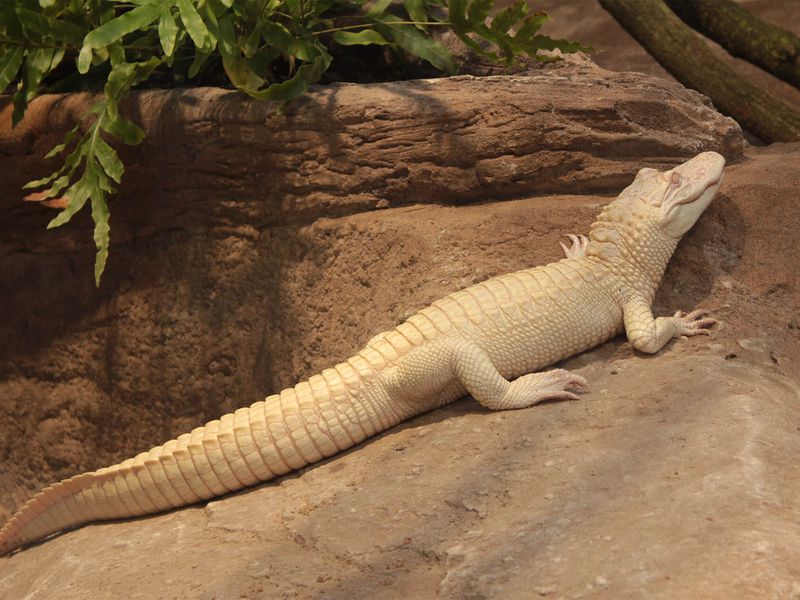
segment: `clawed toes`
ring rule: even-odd
[[[513,381],[503,397],[499,401],[485,405],[496,409],[523,408],[539,402],[566,400],[580,400],[578,393],[588,391],[588,383],[584,377],[562,369],[554,369],[550,371],[527,374]]]
[[[710,318],[705,318],[693,322],[694,327],[707,328],[717,324],[717,320]]]
[[[567,234],[566,237],[571,241],[571,246],[567,247],[564,243],[560,242],[559,243],[563,250],[566,257],[569,258],[579,257],[585,254],[589,239],[584,235]]]
[[[557,369],[550,372],[551,380],[550,386],[553,388],[559,388],[562,390],[572,389],[581,392],[585,392],[589,391],[588,381],[582,376],[563,369]]]
[[[583,392],[588,392],[589,388],[588,381],[583,377],[579,375],[570,373],[570,377],[565,387],[577,390]]]
[[[682,324],[680,335],[684,336],[705,335],[710,335],[709,328],[718,323],[716,319],[706,316],[709,314],[707,310],[699,309],[687,314],[682,311],[677,311],[674,316],[680,320]]]

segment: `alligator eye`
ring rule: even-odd
[[[671,175],[670,180],[670,184],[674,186],[677,186],[681,184],[682,179],[680,174],[674,171]]]

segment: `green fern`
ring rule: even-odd
[[[589,49],[575,42],[556,40],[536,33],[548,17],[543,13],[531,13],[525,0],[517,0],[489,19],[495,0],[404,0],[400,3],[381,0],[18,0],[0,4],[0,92],[13,86],[13,126],[23,118],[28,105],[42,90],[64,90],[104,82],[103,97],[46,157],[64,154],[63,166],[50,176],[28,183],[25,188],[45,188],[33,195],[38,200],[65,198],[63,210],[49,223],[48,228],[62,226],[90,202],[96,247],[95,278],[98,286],[107,261],[110,238],[108,198],[122,182],[124,167],[108,138],[135,146],[145,137],[141,129],[120,115],[118,106],[131,89],[162,72],[170,72],[176,80],[191,80],[220,65],[231,85],[254,98],[284,102],[305,93],[331,67],[331,46],[377,45],[414,55],[447,74],[456,74],[458,66],[450,53],[430,36],[433,28],[450,27],[462,41],[484,57],[510,64],[523,53],[540,60],[553,60],[541,50],[572,52]]]

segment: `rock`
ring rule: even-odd
[[[36,132],[63,127],[59,113],[42,110],[38,126],[0,137],[2,151],[16,152],[14,167],[0,169],[5,213],[0,218],[0,305],[11,318],[0,323],[0,401],[0,501],[6,516],[43,483],[125,458],[343,359],[368,339],[441,295],[495,274],[557,259],[560,234],[584,231],[607,197],[585,191],[623,185],[641,165],[679,162],[698,143],[726,149],[734,159],[719,197],[677,251],[656,304],[661,313],[704,305],[723,321],[712,337],[677,341],[656,357],[639,357],[619,338],[567,364],[590,379],[592,390],[578,403],[549,404],[496,417],[466,399],[400,426],[353,450],[270,484],[165,515],[82,527],[0,561],[0,597],[67,598],[356,597],[432,597],[439,589],[451,597],[567,597],[606,595],[754,597],[791,594],[800,547],[796,533],[797,377],[800,248],[794,242],[800,219],[790,207],[800,185],[800,145],[778,145],[741,155],[737,129],[691,94],[674,87],[651,101],[680,102],[679,121],[650,121],[642,146],[596,148],[568,146],[602,138],[595,109],[572,93],[575,138],[560,150],[586,167],[582,176],[568,178],[568,161],[551,172],[570,195],[521,197],[550,191],[547,180],[464,184],[436,197],[450,159],[429,156],[430,170],[414,171],[414,182],[380,180],[377,163],[319,190],[330,195],[330,205],[302,195],[296,179],[256,180],[273,159],[265,134],[273,117],[225,92],[167,92],[198,101],[184,130],[153,112],[146,121],[151,140],[187,140],[160,153],[150,145],[127,174],[137,190],[114,202],[112,265],[98,292],[90,279],[92,253],[78,237],[87,235],[85,220],[68,232],[38,231],[48,213],[23,216],[10,197],[50,141]],[[529,144],[516,124],[506,140],[490,140],[505,116],[473,101],[474,153],[462,159],[476,169],[479,150],[521,166],[535,147],[507,153],[502,143]],[[648,80],[628,73],[611,77],[608,88],[647,96]],[[353,93],[354,85],[318,94],[291,110],[319,116],[321,99]],[[232,167],[241,185],[212,164],[224,151],[250,165]],[[160,190],[153,179],[161,155],[176,175]],[[531,83],[516,77],[505,88],[492,79],[482,93],[509,100],[502,90]],[[458,82],[427,83],[402,88],[434,94]],[[519,199],[470,205],[494,189]],[[237,137],[263,151],[260,159],[227,144]],[[370,190],[370,203],[333,196],[347,190]],[[418,198],[403,191],[422,180],[431,192]],[[371,137],[376,135],[386,106],[372,111]],[[82,98],[44,100],[77,110]],[[386,138],[386,152],[404,152],[398,138]],[[467,110],[449,87],[450,111]],[[219,141],[208,145],[209,122],[219,129]],[[614,127],[645,127],[620,117]],[[180,152],[197,156],[193,164],[178,162]],[[374,210],[383,193],[391,207]]]
[[[148,134],[141,147],[123,149],[127,170],[119,199],[113,202],[114,238],[117,242],[166,229],[224,228],[249,238],[265,226],[372,210],[377,204],[456,203],[546,193],[579,193],[619,190],[640,167],[674,165],[704,150],[717,150],[733,161],[740,158],[745,147],[738,124],[716,112],[706,98],[675,83],[639,74],[607,72],[587,60],[571,58],[560,65],[522,75],[477,78],[470,76],[366,85],[334,84],[296,100],[279,112],[277,104],[253,100],[233,91],[211,88],[142,91],[133,94],[125,110]],[[32,103],[22,124],[9,131],[11,102],[0,103],[0,155],[11,157],[0,173],[0,205],[15,208],[0,215],[0,228],[8,229],[0,248],[64,249],[63,240],[52,232],[43,239],[20,229],[21,221],[41,226],[54,211],[22,204],[20,187],[29,179],[50,173],[58,164],[57,158],[46,162],[42,157],[95,101],[89,94],[43,96]],[[90,245],[92,236],[75,240],[72,244]]]
[[[604,593],[614,597],[784,597],[792,588],[800,541],[794,525],[800,516],[795,497],[800,478],[797,462],[797,382],[761,366],[737,364],[684,341],[654,360],[632,355],[621,360],[628,368],[626,378],[613,377],[603,368],[605,347],[582,358],[589,363],[579,369],[596,387],[613,386],[614,396],[602,398],[590,393],[579,403],[555,403],[513,413],[515,418],[493,423],[473,402],[458,402],[378,437],[350,453],[314,466],[301,477],[268,484],[213,502],[213,512],[194,507],[154,517],[83,527],[0,561],[0,597],[45,599],[213,597],[370,598],[380,588],[382,597],[502,598],[527,598],[530,591],[549,598]],[[421,472],[410,487],[395,478],[421,457],[436,468]],[[484,515],[450,500],[486,490]],[[437,426],[436,437],[416,438],[413,430],[423,422]],[[510,442],[535,432],[534,447],[513,446]],[[539,459],[556,456],[563,469],[547,469]],[[556,491],[557,502],[543,499],[546,491]],[[394,450],[397,443],[408,444],[404,454]],[[484,430],[480,436],[470,432],[477,424]]]
[[[20,201],[20,185],[56,165],[41,158],[93,101],[89,95],[45,96],[33,101],[25,120],[11,132],[8,102],[3,110],[0,141],[0,310],[15,317],[0,324],[0,430],[0,461],[13,467],[0,473],[0,520],[43,485],[79,472],[114,463],[346,358],[373,334],[395,324],[439,296],[501,272],[558,256],[557,235],[585,227],[601,202],[597,197],[532,200],[481,216],[485,208],[473,209],[470,232],[449,204],[554,192],[576,194],[599,190],[619,191],[639,168],[677,163],[701,150],[714,149],[741,161],[744,144],[737,124],[715,112],[702,97],[679,86],[640,75],[608,73],[587,61],[570,60],[527,77],[454,78],[362,86],[343,84],[321,89],[277,112],[276,107],[220,88],[135,92],[125,110],[148,132],[143,146],[126,150],[127,171],[120,195],[112,200],[111,259],[99,291],[92,281],[93,246],[88,213],[58,230],[44,230],[55,211]],[[543,206],[569,217],[565,224],[537,212]]]
[[[674,81],[669,73],[605,11],[597,0],[583,0],[579,2],[564,2],[560,0],[537,0],[537,9],[547,12],[552,18],[543,28],[542,33],[550,36],[576,39],[593,46],[592,58],[603,68],[618,71],[635,71]],[[759,87],[791,103],[800,104],[800,90],[742,59],[734,58],[713,41],[706,40],[719,59],[730,64],[735,70],[754,82]],[[796,35],[800,35],[800,13],[783,0],[737,0],[737,4],[764,21],[780,27]]]

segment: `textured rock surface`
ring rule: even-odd
[[[591,380],[592,391],[579,402],[549,404],[522,411],[489,414],[468,399],[404,424],[361,446],[290,477],[221,500],[156,517],[84,527],[0,561],[0,597],[63,598],[224,598],[231,597],[340,598],[475,597],[694,597],[727,598],[793,597],[800,592],[800,534],[796,492],[800,483],[798,427],[800,393],[795,368],[800,352],[798,274],[800,251],[792,242],[798,223],[795,191],[800,183],[800,146],[774,146],[729,169],[719,197],[678,250],[658,300],[661,311],[702,305],[723,320],[713,337],[674,342],[660,356],[641,357],[619,338],[567,364]],[[345,354],[369,333],[358,322],[385,327],[442,292],[518,266],[557,258],[556,231],[583,231],[603,198],[566,195],[456,208],[430,206],[394,209],[320,221],[297,232],[309,249],[292,273],[337,265],[351,277],[336,279],[330,269],[314,278],[291,277],[290,290],[309,289],[324,298],[350,299],[306,308],[309,312],[327,307],[324,317],[289,320],[297,339],[311,340],[300,349],[283,349],[283,358],[306,357],[297,370],[315,370],[326,363],[311,347],[327,347],[332,356]]]
[[[248,99],[234,92],[214,88],[139,92],[128,105],[128,112],[149,134],[143,146],[125,151],[129,166],[122,194],[113,209],[115,240],[166,227],[260,226],[346,214],[385,205],[501,199],[535,193],[617,191],[642,164],[659,167],[680,162],[704,150],[715,150],[735,161],[744,151],[737,123],[714,112],[707,99],[676,84],[643,75],[605,71],[588,61],[573,60],[526,76],[474,78],[463,77],[368,85],[342,84],[328,87],[294,102],[278,115],[276,106]],[[19,207],[0,218],[0,226],[19,228],[20,213],[31,208],[19,205],[19,187],[35,174],[48,174],[58,161],[43,162],[41,156],[61,139],[92,101],[89,95],[47,96],[34,103],[25,121],[15,130],[0,134],[0,155],[14,156],[14,169],[2,169],[0,204]],[[2,241],[16,248],[28,239],[27,231],[11,232]],[[0,123],[8,124],[11,106],[0,111]]]
[[[578,2],[565,2],[561,0],[536,0],[536,9],[546,11],[552,18],[542,29],[549,36],[573,38],[592,45],[596,49],[592,54],[593,59],[604,68],[619,71],[633,71],[645,73],[672,80],[671,75],[603,9],[597,0],[582,0]],[[716,43],[708,40],[709,44],[720,58],[731,63],[736,70],[770,92],[790,102],[800,105],[800,90],[760,69],[744,60],[734,58]],[[800,36],[800,13],[790,0],[735,0],[744,8],[758,17]]]
[[[800,449],[796,428],[798,386],[762,367],[725,360],[712,344],[703,348],[674,348],[657,360],[636,357],[614,343],[578,360],[579,372],[592,379],[594,391],[579,403],[559,403],[512,413],[488,413],[470,402],[461,402],[400,427],[360,448],[283,481],[205,505],[147,519],[94,525],[60,537],[0,563],[0,593],[11,598],[106,598],[390,598],[679,597],[727,598],[786,597],[797,591],[800,511],[796,504],[800,468],[792,458]]]
[[[85,527],[0,561],[0,598],[37,598],[390,597],[636,597],[789,597],[800,592],[800,535],[796,523],[798,388],[795,367],[800,357],[800,249],[797,245],[800,145],[782,145],[750,153],[730,168],[718,199],[677,251],[657,302],[662,312],[701,305],[723,320],[713,337],[674,343],[661,355],[642,358],[620,339],[569,362],[592,383],[592,391],[576,403],[557,403],[506,414],[484,412],[468,399],[420,418],[298,475],[208,504],[146,519]],[[42,483],[118,460],[325,367],[437,296],[499,273],[555,259],[561,233],[584,231],[606,198],[569,186],[570,194],[464,206],[413,205],[349,215],[374,204],[349,204],[337,218],[316,218],[325,208],[292,212],[288,225],[270,226],[269,196],[231,186],[231,203],[210,175],[188,195],[157,189],[150,180],[158,159],[152,146],[132,180],[152,195],[120,199],[115,217],[124,235],[100,292],[92,288],[86,223],[67,232],[41,232],[45,211],[24,218],[10,196],[11,179],[35,176],[4,167],[2,234],[0,305],[11,318],[0,325],[0,392],[0,501],[8,512]],[[630,176],[641,164],[680,160],[684,156],[651,141],[621,161]],[[7,148],[49,145],[22,130]],[[187,221],[169,221],[183,210]]]
[[[560,65],[531,77],[441,80],[327,88],[289,106],[281,117],[272,106],[218,89],[139,93],[128,108],[144,122],[148,141],[129,152],[123,191],[112,203],[112,256],[99,292],[91,281],[92,240],[87,211],[61,230],[44,231],[54,211],[19,201],[21,183],[49,172],[41,158],[87,105],[88,96],[42,97],[16,131],[0,131],[0,312],[14,317],[0,324],[0,420],[0,463],[0,519],[50,481],[117,462],[345,358],[370,336],[445,293],[490,275],[555,257],[560,226],[530,209],[514,217],[516,238],[508,238],[501,223],[485,223],[466,237],[459,257],[445,229],[461,229],[456,212],[443,208],[388,213],[376,220],[320,220],[389,205],[459,203],[553,191],[572,193],[621,189],[641,166],[676,164],[702,150],[718,149],[730,160],[740,159],[744,147],[738,125],[712,111],[696,93],[645,76],[609,73],[586,62]],[[495,264],[471,262],[477,244],[497,247]],[[575,223],[590,220],[598,201],[579,209]],[[422,280],[397,281],[415,271]],[[405,231],[417,227],[420,233],[407,238]],[[10,121],[6,106],[0,124]]]

